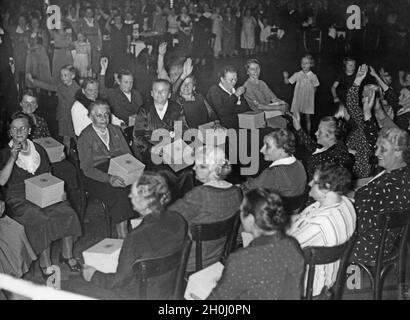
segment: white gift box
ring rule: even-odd
[[[283,112],[274,110],[270,111],[264,111],[265,115],[265,118],[268,119],[283,115]]]
[[[218,262],[191,275],[189,278],[184,297],[187,300],[205,300],[216,286],[220,278],[221,278],[224,267],[222,263]]]
[[[64,153],[64,145],[60,143],[51,137],[46,137],[48,138],[43,138],[32,140],[36,143],[43,147],[47,153],[48,156],[51,163],[54,163],[62,161],[65,158]]]
[[[137,115],[131,115],[133,116],[129,116],[128,122],[128,126],[131,127],[133,127],[135,124]]]
[[[242,241],[243,245],[244,248],[248,247],[251,242],[253,241],[253,237],[251,233],[245,232],[241,232]]]
[[[118,176],[122,178],[126,186],[133,184],[142,174],[145,168],[145,165],[130,154],[125,154],[111,159],[109,167],[108,174]]]
[[[65,197],[64,192],[64,181],[53,176],[49,173],[45,173],[25,180],[25,190],[26,200],[27,200],[35,204],[41,208],[44,208],[63,201]]]
[[[84,263],[89,266],[93,267],[99,271],[106,273],[115,273],[117,269],[120,252],[122,247],[123,241],[122,239],[113,239],[107,238],[93,246],[83,252]]]
[[[241,128],[250,129],[257,129],[261,128],[265,126],[265,113],[263,112],[254,112],[250,111],[245,113],[238,114],[239,123],[239,127]]]
[[[180,171],[187,167],[191,166],[194,162],[193,151],[192,147],[188,146],[182,139],[178,139],[173,142],[167,145],[162,148],[162,157],[163,161],[167,164],[176,172]]]

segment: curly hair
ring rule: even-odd
[[[384,139],[386,140],[397,148],[398,148],[398,150],[402,152],[402,156],[404,161],[408,164],[410,164],[410,139],[409,135],[406,131],[396,128],[383,128],[379,133],[379,139]]]
[[[289,221],[289,218],[284,207],[281,197],[278,193],[267,189],[257,188],[246,193],[243,201],[242,212],[243,217],[247,217],[250,214],[254,216],[255,224],[262,230],[267,232],[276,231],[284,232]]]
[[[207,145],[200,147],[195,150],[195,158],[197,159],[201,157],[201,162],[207,165],[212,166],[218,179],[222,180],[226,178],[231,172],[231,166],[226,158],[225,151],[219,147],[212,145]]]
[[[336,140],[339,141],[344,141],[345,138],[347,133],[347,124],[345,120],[341,118],[337,118],[333,116],[328,116],[321,119],[321,122],[326,123],[328,131],[330,135],[334,135]]]
[[[296,140],[294,135],[290,130],[281,128],[274,128],[273,131],[266,135],[265,138],[270,138],[274,140],[276,144],[277,148],[283,148],[285,152],[289,155],[293,155],[295,153],[296,149]]]
[[[81,85],[81,87],[84,91],[86,89],[89,84],[93,84],[95,83],[99,85],[100,84],[98,80],[91,77],[88,77],[84,79]]]
[[[165,208],[171,201],[171,195],[166,178],[159,173],[154,172],[146,171],[140,177],[133,185],[132,187],[136,192],[149,201],[149,211],[152,213],[158,213],[162,212]]]
[[[259,60],[255,59],[251,59],[247,60],[247,61],[245,65],[245,70],[248,71],[251,64],[255,64],[259,66],[260,68],[261,66],[261,64]]]
[[[316,168],[316,173],[318,177],[318,181],[317,182],[320,189],[332,191],[342,195],[347,193],[351,189],[352,181],[351,173],[344,167],[339,165],[328,163],[323,163]]]

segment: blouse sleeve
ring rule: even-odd
[[[349,90],[347,94],[346,105],[347,110],[350,116],[353,120],[357,126],[358,126],[364,122],[364,115],[362,110],[359,105],[359,86],[355,85],[353,85]]]
[[[288,80],[290,84],[295,84],[293,83],[297,82],[298,78],[298,73],[294,73]]]

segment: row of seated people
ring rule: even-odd
[[[2,151],[2,162],[1,181],[2,185],[7,184],[6,202],[16,214],[13,218],[23,225],[27,232],[29,243],[17,237],[27,252],[26,259],[33,259],[27,246],[32,245],[36,254],[41,254],[43,261],[47,261],[47,251],[52,240],[63,238],[63,259],[71,257],[73,240],[80,235],[79,226],[75,213],[66,202],[42,210],[25,200],[22,182],[30,175],[30,171],[38,174],[49,171],[47,156],[43,149],[26,138],[31,130],[28,117],[19,113],[11,123],[10,130],[13,140],[11,147]],[[380,231],[377,221],[377,212],[389,210],[402,210],[409,207],[407,193],[401,191],[410,189],[408,165],[409,138],[407,133],[397,128],[384,128],[380,133],[376,145],[376,155],[379,160],[379,167],[386,169],[355,193],[355,202],[359,235],[352,256],[354,261],[374,261]],[[308,207],[299,215],[292,218],[293,222],[287,233],[293,236],[304,246],[316,245],[321,246],[332,246],[342,243],[348,239],[354,231],[356,222],[355,211],[349,200],[342,196],[350,184],[350,173],[338,163],[331,165],[326,160],[313,171],[310,195],[316,202]],[[205,184],[195,188],[171,206],[168,210],[181,213],[188,221],[196,219],[191,212],[198,212],[198,203],[202,203],[200,212],[207,216],[207,212],[227,212],[225,205],[232,210],[232,215],[239,207],[241,196],[238,188],[222,180],[227,173],[227,161],[221,149],[213,154],[197,159],[194,169],[198,180]],[[281,154],[283,159],[291,158],[283,146],[278,146],[279,137],[291,137],[286,142],[292,146],[292,133],[283,129],[278,129],[265,139],[265,144],[262,150],[266,158],[273,162],[277,161],[274,155]],[[117,128],[108,124],[109,110],[107,105],[95,103],[91,105],[90,113],[93,123],[88,129],[97,128],[101,120],[105,119],[106,128]],[[261,220],[254,223],[261,229],[270,232],[284,229],[285,223],[280,219],[273,219],[268,228]],[[243,291],[229,291],[232,285],[228,277],[229,261],[221,283],[217,288],[216,292],[236,294]],[[367,118],[366,130],[369,143],[375,136],[378,129],[375,119],[366,113],[363,117]],[[121,288],[115,279],[125,276],[120,273],[115,275],[103,276],[101,287]],[[323,277],[317,281],[314,292],[317,296],[323,289],[331,286],[334,279]],[[255,238],[265,233],[253,230],[243,221],[245,231],[250,231]],[[95,270],[85,267],[84,277],[90,280]],[[138,207],[143,202],[140,198],[133,206],[140,215],[143,210]],[[108,137],[114,137],[116,130],[121,135],[119,129],[112,129],[113,133],[109,130]],[[284,167],[292,167],[292,161],[278,165]],[[162,196],[163,206],[169,202],[168,197]],[[332,266],[334,272],[326,272],[322,274],[333,275],[337,267]],[[209,208],[210,204],[218,206],[218,202],[221,209]],[[214,200],[218,192],[221,198],[220,202]],[[107,140],[97,134],[102,143]],[[394,236],[389,240],[392,247],[394,241]],[[22,246],[16,246],[11,248],[21,250]],[[329,135],[329,130],[324,130],[324,135]],[[231,203],[226,202],[230,193]],[[225,283],[225,290],[218,289]],[[252,188],[250,180],[246,188]],[[206,201],[212,195],[213,202]],[[71,265],[73,261],[68,259],[67,263]],[[254,298],[261,297],[256,292]],[[101,111],[103,116],[96,117]],[[122,136],[123,144],[128,147]],[[277,224],[278,230],[271,225]],[[234,283],[246,283],[241,280]],[[78,265],[72,264],[73,270]],[[244,274],[237,274],[241,279]],[[150,200],[144,203],[149,206]],[[264,273],[256,273],[262,277]],[[44,234],[37,231],[44,230]],[[327,232],[333,233],[331,237]],[[218,216],[216,220],[223,218]],[[252,264],[251,268],[257,268]]]
[[[126,237],[127,230],[126,221],[134,215],[127,199],[128,191],[125,190],[121,179],[107,175],[103,168],[95,168],[115,156],[131,152],[119,128],[110,124],[110,109],[106,103],[97,102],[88,104],[89,119],[91,123],[80,136],[78,143],[81,165],[86,177],[92,184],[91,190],[100,190],[94,193],[106,201],[116,192],[122,195],[118,197],[112,197],[113,203],[109,203],[109,213],[117,225],[117,232],[120,237]],[[39,167],[37,154],[25,142],[31,130],[30,125],[25,123],[24,116],[20,114],[11,122],[10,133],[16,143],[11,143],[10,148],[5,149],[2,155],[2,184],[8,184],[6,198],[13,208],[12,195],[17,215],[24,216],[24,207],[30,204],[24,198],[21,182],[28,177],[27,172],[33,171],[37,173]],[[267,160],[273,162],[270,168],[266,169],[259,177],[244,184],[243,189],[252,189],[253,186],[281,189],[282,184],[272,186],[272,181],[283,179],[284,172],[298,179],[284,179],[284,181],[302,181],[304,176],[300,169],[300,163],[291,156],[294,151],[295,139],[288,130],[274,130],[272,134],[265,137],[262,152]],[[321,148],[315,149],[316,145],[301,131],[299,117],[295,113],[293,122],[299,141],[307,146],[311,154],[305,163],[308,179],[313,180],[316,169],[322,164],[329,162],[349,167],[351,160],[349,153],[341,138],[340,122],[332,118],[324,118],[316,135]],[[381,122],[379,117],[375,120],[371,112],[371,107],[377,108],[378,100],[373,96],[373,102],[365,101],[365,114],[356,118],[363,122],[363,143],[371,149],[378,145],[376,154],[379,158],[379,165],[387,170],[370,183],[383,181],[377,187],[384,187],[383,179],[397,179],[396,172],[402,177],[407,177],[408,172],[406,163],[408,140],[406,133],[395,128],[382,131],[386,140],[402,153],[395,155],[391,163],[384,158],[385,147],[379,147],[380,142],[375,140],[377,129]],[[148,152],[150,145],[143,139],[150,136],[146,134],[135,134],[137,128],[146,128],[147,119],[153,116],[160,118],[155,103],[155,99],[163,105],[167,105],[170,94],[170,88],[167,82],[159,81],[153,85],[154,109],[142,116],[142,126],[137,125],[134,129],[135,146],[141,146],[141,139],[147,147],[143,151]],[[72,238],[77,236],[75,217],[73,221],[69,226],[71,234],[66,231],[62,261],[66,261],[73,269],[79,269],[72,255]],[[51,230],[53,226],[44,226],[48,233],[45,239],[41,238],[42,245],[37,246],[37,253],[43,256],[43,266],[50,265],[49,244],[64,232]],[[358,71],[357,80],[349,92],[354,96],[354,101],[358,101],[358,88],[366,75],[362,68]],[[382,193],[392,193],[396,200],[392,202],[402,208],[406,208],[406,199],[393,193],[395,189],[382,189]],[[369,241],[365,236],[361,253],[371,260],[375,254],[367,248]],[[295,193],[289,195],[297,195],[306,182],[284,187],[285,189],[291,187],[296,189]],[[403,190],[407,190],[406,179],[397,181]],[[28,239],[38,236],[36,232],[32,236],[28,230]],[[22,160],[18,160],[23,145]],[[181,115],[181,111],[174,109],[175,114]],[[21,104],[31,107],[32,102]],[[14,160],[18,169],[13,170]],[[42,220],[41,225],[49,223]],[[374,199],[383,203],[383,199]],[[368,213],[369,209],[364,209],[364,213]],[[25,112],[33,115],[34,111]],[[17,120],[18,126],[12,123]],[[36,150],[42,147],[33,146]],[[193,189],[192,185],[185,190]],[[174,126],[169,124],[171,131]],[[15,193],[10,192],[15,187]],[[363,196],[368,198],[368,192]],[[365,204],[370,199],[364,199]],[[73,211],[65,210],[70,212],[73,217]],[[43,167],[42,172],[48,169]],[[394,171],[394,176],[389,174]]]

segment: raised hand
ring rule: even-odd
[[[167,51],[167,42],[162,42],[159,46],[159,55],[165,55]]]
[[[13,145],[11,149],[11,153],[10,155],[13,161],[17,160],[19,154],[22,148],[22,147],[21,143],[13,143]]]
[[[357,72],[355,81],[353,82],[357,85],[360,86],[362,82],[365,78],[367,75],[369,69],[367,65],[365,64],[364,64],[360,66]]]
[[[192,73],[193,69],[192,59],[190,58],[188,58],[185,62],[183,66],[183,70],[182,77],[184,79],[190,75]]]
[[[106,57],[102,57],[100,60],[101,67],[102,71],[106,71],[108,67],[108,58]]]
[[[289,77],[289,73],[287,71],[283,71],[283,77],[286,79],[290,78]]]
[[[375,69],[371,66],[369,66],[370,71],[370,75],[374,77],[378,77],[378,75]]]
[[[365,116],[371,116],[371,111],[375,104],[375,99],[376,93],[373,89],[370,94],[370,96],[364,98],[363,105],[363,109]]]

